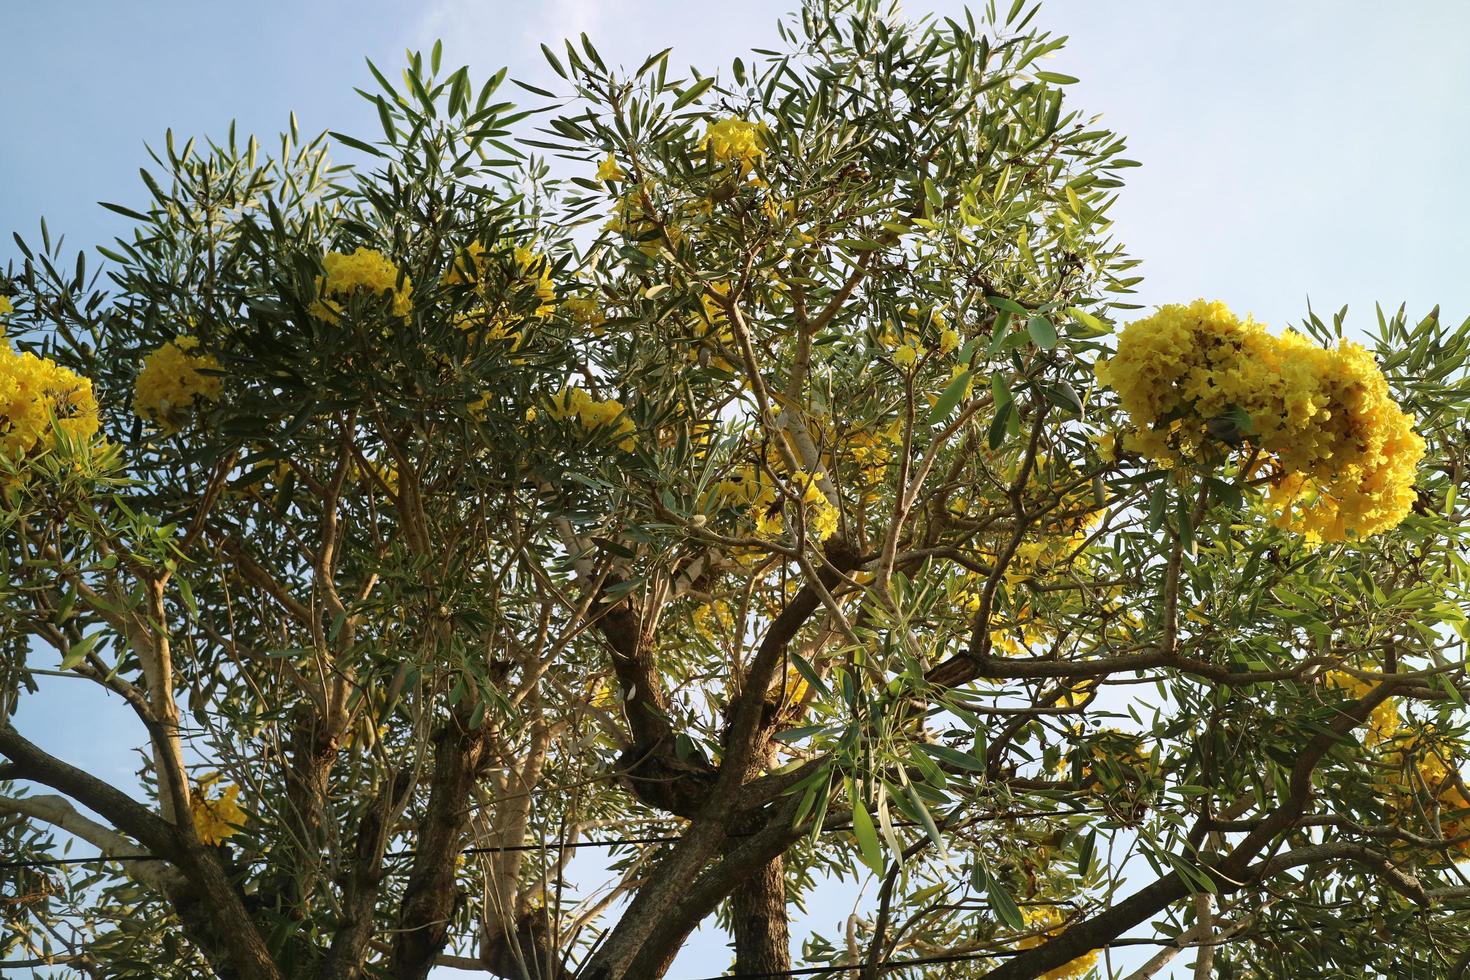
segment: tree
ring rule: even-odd
[[[608,68],[586,37],[545,55],[565,84],[523,111],[502,100],[503,70],[483,85],[416,54],[396,85],[373,68],[382,138],[284,136],[271,157],[254,140],[165,146],[141,209],[108,205],[137,223],[98,277],[45,237],[7,277],[0,375],[0,517],[5,663],[0,733],[7,960],[108,977],[423,978],[438,964],[500,977],[659,978],[695,926],[715,915],[732,931],[738,975],[790,969],[789,913],[822,877],[865,882],[873,901],[803,951],[841,976],[1080,977],[1141,935],[1161,947],[1143,976],[1186,949],[1198,976],[1454,975],[1470,956],[1461,858],[1470,852],[1464,754],[1463,467],[1469,328],[1379,314],[1370,350],[1344,338],[1344,314],[1275,334],[1213,302],[1133,312],[1134,263],[1108,234],[1125,145],[1064,102],[1068,78],[1039,66],[1063,41],[1029,27],[1035,8],[911,24],[873,0],[809,4],[780,27],[780,50],[677,79],[664,50],[633,71]],[[44,751],[8,720],[39,681],[99,685],[132,709],[146,757],[139,786],[112,784]],[[605,842],[605,883],[569,862]],[[73,838],[106,860],[57,864]]]

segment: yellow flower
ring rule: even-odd
[[[563,304],[567,314],[574,323],[589,328],[594,332],[598,332],[607,319],[598,300],[592,295],[578,295],[567,298]]]
[[[202,842],[208,845],[214,845],[239,832],[245,822],[246,814],[236,801],[240,787],[233,785],[225,786],[217,798],[210,799],[208,793],[210,786],[219,780],[217,775],[201,781],[190,800],[190,810],[197,834]]]
[[[600,162],[596,172],[596,179],[600,181],[621,181],[625,179],[626,175],[616,160],[614,155],[610,150],[605,159]]]
[[[759,502],[768,505],[774,501],[774,493],[765,481],[763,472],[753,464],[746,464],[715,485],[711,496],[717,507],[750,507]]]
[[[1251,319],[1239,320],[1222,303],[1199,300],[1187,306],[1170,305],[1128,326],[1120,335],[1115,356],[1096,365],[1098,379],[1116,390],[1133,426],[1124,436],[1124,447],[1170,467],[1199,456],[1208,448],[1219,458],[1218,445],[1237,446],[1245,442],[1259,450],[1274,475],[1267,502],[1279,512],[1278,523],[1314,540],[1339,541],[1351,536],[1363,537],[1397,526],[1413,504],[1415,471],[1425,448],[1410,419],[1391,398],[1386,381],[1369,352],[1348,340],[1329,350],[1290,330],[1276,338]]]
[[[1388,698],[1378,704],[1371,712],[1363,736],[1363,745],[1372,748],[1396,736],[1402,727],[1396,699]],[[1345,671],[1330,670],[1325,673],[1324,679],[1328,687],[1342,691],[1346,697],[1360,699],[1370,693],[1376,685],[1372,681],[1359,678]]]
[[[520,289],[530,289],[537,302],[533,316],[544,317],[551,313],[555,305],[555,286],[550,273],[550,262],[544,254],[523,246],[517,246],[512,250],[517,276],[514,286]]]
[[[522,331],[515,329],[521,319],[517,317],[510,317],[497,313],[486,307],[481,307],[464,313],[454,315],[453,322],[463,332],[486,341],[501,341],[508,342],[510,351],[518,350],[524,338]]]
[[[729,603],[721,598],[698,605],[693,611],[691,619],[694,630],[707,640],[714,641],[720,637],[729,635],[733,629],[734,622],[733,611]]]
[[[764,160],[766,127],[762,124],[750,122],[734,117],[729,117],[716,122],[709,123],[706,134],[696,148],[702,151],[709,149],[717,163],[734,165],[742,174],[748,172]]]
[[[12,301],[9,296],[0,293],[0,315],[5,315],[13,313],[14,309]]]
[[[947,354],[957,349],[960,345],[960,337],[957,331],[950,327],[945,327],[941,328],[940,337],[940,353]]]
[[[54,362],[29,353],[15,352],[0,334],[0,452],[14,460],[27,454],[51,431],[77,439],[91,439],[99,429],[98,409],[91,382]]]
[[[1054,907],[1029,907],[1022,911],[1026,923],[1034,929],[1044,930],[1043,935],[1033,935],[1021,939],[1018,944],[1019,949],[1028,949],[1041,945],[1045,939],[1058,934],[1065,924],[1061,911]],[[1093,950],[1059,967],[1040,975],[1043,980],[1065,980],[1086,976],[1098,960],[1098,952]]]
[[[840,515],[838,510],[819,486],[819,476],[799,471],[792,475],[791,482],[794,491],[798,492],[800,501],[806,515],[806,526],[808,533],[820,541],[824,541],[835,533],[838,527]]]
[[[412,284],[408,276],[403,276],[401,286],[399,269],[391,260],[376,250],[358,247],[352,254],[328,252],[321,261],[324,274],[316,279],[318,299],[310,309],[315,316],[332,323],[338,322],[351,296],[359,290],[373,296],[390,295],[392,312],[395,317],[407,318],[412,308],[411,296]]]
[[[218,373],[222,367],[212,355],[197,353],[198,338],[190,336],[181,336],[164,344],[146,356],[135,383],[133,404],[136,414],[167,432],[175,431],[187,422],[191,414],[206,403],[217,401],[221,393],[221,378]]]
[[[515,301],[524,298],[534,299],[535,305],[530,315],[540,318],[548,315],[555,309],[555,284],[551,276],[550,262],[544,254],[526,246],[514,245],[509,250],[511,272],[507,281],[502,273],[500,282],[493,277],[503,267],[487,260],[487,250],[483,244],[475,241],[460,253],[442,279],[445,284],[474,286],[490,306],[497,308],[512,304],[519,308],[528,304]],[[493,295],[496,286],[504,288],[504,295]]]
[[[593,432],[610,428],[613,435],[621,437],[616,443],[620,449],[630,452],[636,448],[635,427],[621,402],[615,399],[595,400],[585,391],[576,387],[565,387],[551,397],[548,412],[553,418],[560,420],[575,419],[586,431]]]

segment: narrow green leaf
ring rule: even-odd
[[[1017,315],[1024,315],[1029,312],[1027,309],[1009,298],[998,296],[987,296],[984,301],[993,308]]]
[[[941,744],[933,744],[925,743],[920,746],[921,750],[939,762],[970,772],[984,773],[988,770],[986,764],[972,755]]]
[[[1008,401],[997,409],[988,431],[988,445],[992,450],[996,450],[1004,443],[1008,430],[1009,420],[1014,411],[1014,405],[1013,401]]]
[[[1097,831],[1093,828],[1083,840],[1079,848],[1077,863],[1079,873],[1084,876],[1091,874],[1093,861],[1095,853]]]
[[[882,875],[885,871],[881,850],[874,823],[863,802],[856,794],[852,792],[853,788],[850,782],[849,787],[853,802],[853,814],[852,829],[857,840],[863,861],[875,874]]]
[[[84,637],[70,646],[66,654],[62,659],[60,665],[60,670],[68,670],[74,668],[83,662],[87,656],[97,645],[104,633],[98,632]]]
[[[370,144],[363,141],[338,132],[333,131],[328,134],[334,139],[346,145],[376,157],[382,157],[386,155]]]
[[[568,78],[567,74],[561,63],[548,45],[542,43],[541,48],[545,57],[555,72],[564,79]]]
[[[672,106],[673,110],[681,109],[700,97],[715,81],[714,76],[709,76],[696,82],[680,94]]]
[[[960,373],[945,388],[932,407],[927,420],[930,425],[937,423],[948,417],[964,396],[966,390],[970,383],[972,372],[967,370]]]
[[[972,868],[971,879],[976,890],[985,892],[996,918],[1009,928],[1016,929],[1024,928],[1025,921],[1019,908],[1009,893],[982,863],[977,862]]]

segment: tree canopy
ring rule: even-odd
[[[608,67],[585,36],[544,52],[561,83],[551,89],[444,68],[438,46],[392,79],[369,66],[381,133],[257,139],[165,141],[139,203],[107,206],[134,222],[132,234],[72,263],[44,230],[0,281],[0,825],[4,963],[89,977],[422,978],[442,966],[498,978],[658,978],[701,922],[729,930],[736,976],[776,976],[803,964],[853,978],[1148,976],[1191,962],[1196,976],[1454,976],[1470,962],[1470,796],[1460,766],[1467,749],[1463,529],[1470,325],[1379,311],[1373,323],[1315,315],[1275,331],[1206,299],[1142,311],[1129,299],[1139,279],[1108,218],[1129,167],[1123,140],[1063,97],[1073,79],[1042,67],[1064,40],[1035,29],[1025,0],[954,19],[905,20],[880,0],[809,1],[760,49],[717,71],[677,71],[665,50],[636,67]],[[41,686],[98,685],[133,713],[139,782],[115,783],[44,750],[11,720]],[[812,909],[816,932],[792,936],[792,913],[833,879],[864,895],[848,910]]]

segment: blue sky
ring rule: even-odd
[[[1470,151],[1470,63],[1460,49],[1470,30],[1470,6],[1454,0],[1385,4],[1362,0],[1236,0],[1228,5],[1179,0],[1050,0],[1039,22],[1074,39],[1052,67],[1083,78],[1072,97],[1129,137],[1133,156],[1142,161],[1115,212],[1120,236],[1144,260],[1142,301],[1153,303],[1213,296],[1278,326],[1302,316],[1308,296],[1319,310],[1348,304],[1368,318],[1374,301],[1422,310],[1438,302],[1454,318],[1470,314],[1470,240],[1456,224],[1467,200],[1461,177]],[[482,76],[504,64],[525,79],[547,76],[538,44],[586,29],[606,56],[636,64],[645,54],[673,44],[675,63],[719,64],[775,37],[770,25],[787,4],[773,0],[546,0],[537,4],[489,0],[259,2],[251,5],[161,0],[135,4],[74,0],[68,3],[7,3],[7,51],[0,63],[0,90],[7,94],[5,137],[0,143],[0,228],[34,236],[40,215],[78,247],[122,231],[124,221],[94,206],[97,200],[140,202],[144,141],[159,143],[167,126],[180,135],[222,134],[233,117],[243,132],[276,133],[294,108],[304,130],[376,131],[371,111],[350,89],[369,82],[362,58],[396,68],[404,49],[444,37],[449,64],[470,63]],[[908,12],[956,12],[958,2],[908,0]],[[0,256],[15,254],[4,235]]]
[[[1048,67],[1081,77],[1072,99],[1130,138],[1130,156],[1143,162],[1114,211],[1117,233],[1143,261],[1140,301],[1149,304],[1212,297],[1278,327],[1302,318],[1309,298],[1320,313],[1352,305],[1350,323],[1369,324],[1374,301],[1422,313],[1437,302],[1452,321],[1470,314],[1470,236],[1465,231],[1465,161],[1470,158],[1470,63],[1461,50],[1470,30],[1470,5],[1456,0],[1385,4],[1362,0],[1050,0],[1038,22],[1073,39]],[[327,128],[374,135],[377,121],[352,88],[371,83],[362,58],[396,69],[405,50],[444,38],[446,64],[470,63],[479,79],[505,64],[522,79],[546,80],[538,43],[586,30],[607,59],[637,65],[647,54],[672,44],[674,64],[718,65],[774,40],[773,22],[787,2],[673,0],[429,0],[423,4],[378,0],[260,0],[252,5],[191,0],[28,2],[3,3],[7,42],[0,69],[6,116],[0,146],[0,230],[35,238],[40,216],[73,247],[90,247],[126,230],[124,220],[95,206],[99,199],[137,205],[145,199],[137,171],[169,126],[179,136],[224,134],[232,117],[242,133],[276,134],[294,109],[305,133]],[[137,767],[127,747],[140,740],[127,719],[77,683],[62,683],[21,711],[20,728],[68,758],[120,779]],[[729,962],[721,940],[710,935],[682,957],[673,977],[716,973]],[[959,3],[909,1],[907,13],[956,13]],[[832,906],[820,917],[829,931],[849,909]],[[0,238],[0,262],[17,254],[7,234]]]

